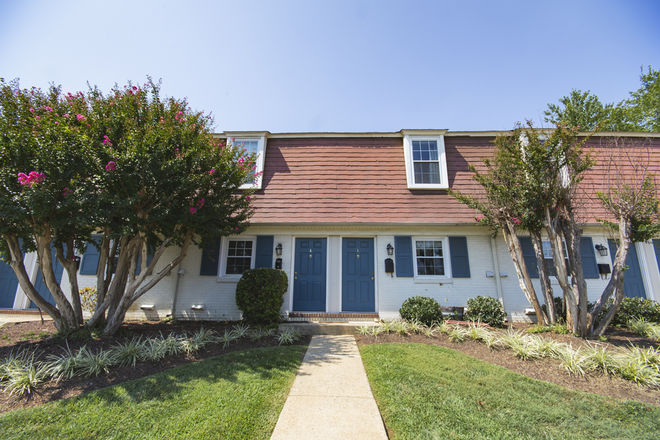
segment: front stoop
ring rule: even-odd
[[[315,335],[353,335],[357,332],[357,328],[364,325],[379,325],[379,317],[378,313],[366,313],[348,312],[336,313],[314,312],[291,312],[288,316],[288,321],[279,325],[279,332],[289,328],[297,330],[302,334]]]

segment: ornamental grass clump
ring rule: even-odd
[[[467,336],[467,331],[459,326],[453,326],[453,328],[449,331],[448,335],[451,342],[457,343],[461,343],[465,341],[468,335]]]
[[[249,335],[250,326],[246,324],[240,323],[238,324],[233,326],[233,331],[237,338],[242,338]]]
[[[381,321],[381,324],[382,332],[388,334],[395,331],[394,329],[395,325],[395,321]]]
[[[603,346],[596,346],[590,345],[585,351],[586,356],[589,358],[594,370],[599,371],[606,375],[615,374],[620,366],[614,353],[610,350]]]
[[[132,338],[131,340],[124,343],[120,343],[114,346],[110,350],[110,355],[112,358],[114,363],[119,366],[127,366],[129,365],[133,367],[142,359],[143,355],[144,345],[140,338]]]
[[[141,360],[145,361],[156,362],[162,359],[167,355],[168,351],[168,347],[164,344],[162,339],[150,339],[145,340],[142,346]],[[187,350],[182,342],[182,350],[185,351]],[[189,342],[188,338],[185,342]]]
[[[68,345],[68,340],[66,343],[66,348],[63,353],[59,355],[51,354],[47,356],[44,364],[46,369],[45,371],[47,375],[52,378],[57,382],[63,379],[68,379],[74,377],[79,371],[80,351],[76,354],[73,353]]]
[[[398,320],[393,322],[393,331],[398,334],[403,336],[408,334],[409,330],[409,323],[404,320]]]
[[[167,355],[177,355],[183,351],[182,338],[181,338],[172,332],[166,337],[161,333],[159,339],[160,344],[164,349]]]
[[[300,333],[296,330],[291,328],[287,328],[281,332],[277,337],[277,342],[278,340],[279,345],[288,345],[292,344],[301,337]]]
[[[437,325],[444,320],[440,304],[435,299],[427,297],[416,296],[406,299],[403,303],[399,311],[399,313],[402,319],[410,323],[417,322],[427,326]]]
[[[217,339],[218,343],[222,343],[223,347],[224,348],[228,347],[231,342],[236,340],[239,338],[238,337],[234,331],[231,331],[225,330],[224,334],[220,335]]]
[[[11,352],[9,356],[0,363],[0,387],[11,396],[16,395],[20,398],[25,397],[29,398],[36,391],[38,387],[47,377],[46,368],[36,360],[37,355],[35,351],[24,350],[16,353]]]
[[[591,365],[589,356],[583,353],[580,348],[574,349],[569,344],[560,354],[558,358],[561,366],[571,374],[578,376],[585,376],[585,370],[589,370]]]
[[[632,319],[627,322],[627,328],[640,335],[646,338],[656,340],[660,340],[660,325],[652,322],[647,321],[644,319]]]
[[[93,376],[91,375],[97,376],[102,373],[109,373],[111,367],[114,365],[114,361],[109,351],[104,351],[100,349],[94,352],[83,345],[78,354],[79,359],[77,365],[79,368],[80,374],[86,377]]]

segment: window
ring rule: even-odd
[[[428,280],[432,282],[438,282],[438,280],[449,280],[451,272],[450,263],[448,241],[447,237],[418,237],[413,239],[415,256],[413,260],[414,268],[414,276],[416,280]]]
[[[550,241],[542,241],[544,264],[549,275],[550,276],[556,276],[557,272],[554,263],[553,255]],[[566,258],[566,264],[568,271],[570,269],[567,250],[565,241],[564,244],[564,250]]]
[[[408,188],[413,189],[448,189],[448,182],[444,141],[442,134],[446,131],[414,130],[406,130],[404,133],[404,152],[406,163],[406,169]]]
[[[245,149],[248,155],[253,153],[256,155],[255,168],[251,171],[251,175],[254,180],[241,186],[241,188],[254,188],[261,189],[262,183],[262,175],[264,168],[264,163],[266,144],[266,132],[252,133],[254,132],[246,132],[234,133],[224,132],[228,140],[233,138],[233,143],[240,148]]]
[[[246,270],[251,268],[253,253],[253,242],[246,240],[231,240],[228,244],[227,257],[225,275],[237,275],[241,274]]]

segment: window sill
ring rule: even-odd
[[[448,277],[441,277],[437,276],[439,277],[415,277],[414,279],[414,283],[417,284],[451,284],[453,283],[453,279]]]
[[[242,276],[241,275],[237,276],[232,276],[229,275],[225,276],[217,277],[216,280],[217,283],[238,283]]]
[[[444,184],[411,184],[413,185],[408,185],[408,189],[411,190],[445,190],[449,189],[449,186]]]

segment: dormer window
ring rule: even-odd
[[[409,189],[448,189],[448,182],[444,140],[443,135],[445,131],[417,130],[406,130],[404,133],[404,150],[406,165],[407,182]]]
[[[254,133],[250,132],[232,133],[224,132],[228,139],[233,138],[233,144],[239,148],[246,150],[247,155],[255,154],[256,158],[254,165],[256,167],[250,172],[251,181],[241,186],[242,189],[252,188],[261,189],[262,185],[262,176],[264,168],[264,162],[266,146],[266,133]]]

